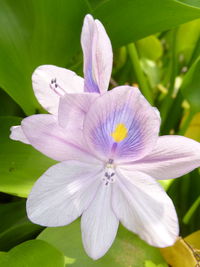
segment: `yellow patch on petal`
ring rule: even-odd
[[[115,142],[120,142],[124,140],[127,136],[128,135],[128,131],[124,124],[120,123],[121,124],[117,124],[117,125],[114,132],[111,133],[111,135],[113,138]]]

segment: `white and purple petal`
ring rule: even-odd
[[[100,165],[89,164],[77,161],[68,161],[59,163],[49,168],[37,181],[34,185],[31,192],[28,197],[27,204],[27,210],[28,218],[34,223],[45,226],[53,227],[67,225],[80,216],[88,207],[95,196],[99,186],[99,181],[102,174],[102,166]]]
[[[111,186],[106,186],[102,182],[98,190],[95,195],[95,198],[91,202],[91,203],[87,209],[83,214],[81,220],[82,239],[85,250],[90,257],[96,260],[104,255],[108,250],[111,246],[116,236],[119,222],[112,209],[111,204],[112,190]]]
[[[32,81],[34,92],[40,104],[49,112],[56,115],[58,111],[59,100],[61,95],[62,97],[66,93],[79,93],[84,92],[84,79],[78,76],[72,71],[59,67],[51,65],[43,65],[36,68],[32,76]]]
[[[59,124],[63,127],[70,127],[83,128],[83,122],[88,111],[93,102],[94,102],[99,95],[100,94],[94,93],[84,93],[80,94],[78,93],[76,94],[65,94],[65,96],[61,97],[60,100],[58,115]]]
[[[145,173],[135,172],[127,169],[125,170],[118,166],[116,173],[117,177],[117,181],[113,186],[113,192],[112,203],[115,214],[124,226],[131,231],[139,235],[144,240],[151,245],[158,247],[165,247],[173,245],[177,238],[179,233],[178,219],[176,213],[173,203],[161,186],[152,178]]]
[[[13,140],[19,141],[26,144],[30,144],[30,143],[26,137],[21,126],[22,125],[16,125],[18,126],[13,126],[9,129],[11,130],[10,138]]]
[[[84,135],[90,149],[96,156],[103,160],[112,159],[117,163],[126,162],[132,160],[136,160],[141,158],[148,154],[153,148],[158,138],[158,134],[160,125],[160,119],[157,113],[150,105],[141,94],[139,90],[136,88],[128,86],[120,86],[99,97],[91,107],[88,112],[84,124]]]
[[[200,143],[186,137],[180,136],[168,135],[170,136],[162,136],[158,138],[156,145],[152,152],[145,157],[137,161],[128,164],[123,166],[125,168],[131,169],[134,171],[140,171],[145,173],[157,179],[170,179],[179,177],[187,173],[200,166]]]
[[[91,15],[87,15],[84,20],[84,22],[81,37],[81,43],[83,51],[84,57],[84,88],[86,92],[92,92],[101,93],[105,92],[108,88],[110,78],[112,69],[112,63],[113,57],[111,44],[106,32],[103,26],[100,21],[94,20]]]
[[[77,129],[72,128],[64,129],[58,124],[57,117],[53,115],[47,114],[41,114],[37,115],[30,116],[26,118],[22,121],[22,128],[25,135],[28,140],[32,146],[44,154],[53,159],[59,161],[72,160],[80,160],[84,162],[98,162],[88,151],[85,145],[85,141],[82,135],[82,132]]]

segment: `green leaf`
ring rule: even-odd
[[[26,213],[26,209],[25,200],[21,200],[19,201],[18,201],[6,204],[0,204],[0,219],[1,217],[0,226],[0,250],[6,250],[6,251],[19,244],[20,243],[32,238],[39,234],[39,232],[44,228],[38,225],[34,224],[32,224],[27,218]]]
[[[185,22],[199,18],[200,14],[200,1],[192,1],[188,0],[186,4],[176,0],[136,0],[132,1],[126,0],[123,1],[119,0],[106,0],[108,1],[103,1],[101,5],[97,6],[94,12],[95,17],[97,17],[103,22],[106,27],[108,33],[114,45],[118,47],[153,34],[159,32],[173,28]]]
[[[183,64],[188,64],[190,61],[194,50],[200,37],[200,19],[198,19],[182,25],[181,25],[177,31],[176,42],[176,53],[179,60]]]
[[[45,267],[64,267],[65,265],[64,255],[58,250],[49,244],[43,241],[39,240],[31,240],[26,242],[25,242],[17,246],[12,249],[7,253],[0,254],[0,267]]]
[[[162,56],[163,52],[163,48],[161,42],[156,36],[152,35],[153,36],[149,36],[136,42],[136,46],[141,57],[151,60],[155,61],[159,59]]]
[[[29,194],[30,190],[34,183],[49,167],[56,162],[48,158],[37,151],[29,145],[24,144],[20,142],[11,140],[9,137],[10,131],[11,126],[20,124],[21,119],[16,117],[0,117],[0,148],[1,146],[0,155],[0,192],[2,192],[20,196],[25,198]]]
[[[6,266],[7,262],[7,253],[5,252],[1,252],[0,250],[0,267]]]
[[[23,109],[28,114],[33,114],[39,106],[34,96],[31,83],[31,76],[34,69],[38,66],[44,64],[52,64],[60,66],[64,66],[71,61],[76,52],[80,49],[80,32],[84,16],[88,11],[88,7],[84,0],[61,0],[57,1],[51,0],[19,0],[17,1],[3,0],[0,3],[0,85]]]
[[[22,111],[15,101],[4,91],[1,88],[0,91],[0,109],[0,116],[23,116],[23,112]]]
[[[141,66],[143,70],[147,77],[151,87],[154,88],[159,84],[161,75],[161,71],[157,64],[154,61],[146,59],[147,58],[143,58],[139,61],[141,62]]]
[[[150,246],[133,234],[121,226],[119,228],[117,236],[114,243],[111,248],[105,256],[98,260],[94,261],[88,257],[84,251],[83,246],[81,240],[81,233],[80,229],[79,220],[78,220],[67,226],[56,228],[48,228],[43,231],[38,237],[38,239],[41,239],[53,245],[64,253],[65,256],[71,260],[74,259],[73,267],[99,267],[125,267],[130,266],[139,267],[144,266],[145,260],[151,260],[157,264],[163,263],[165,262],[161,256],[158,249]]]
[[[191,67],[184,77],[180,90],[181,90],[183,95],[188,102],[189,102],[191,110],[195,113],[200,111],[200,74],[199,76],[200,70],[200,56],[192,65]]]
[[[79,0],[61,0],[57,1],[51,0],[20,0],[16,1],[2,0],[0,3],[0,85],[22,108],[26,114],[34,114],[40,107],[34,96],[31,84],[31,76],[34,69],[41,64],[52,64],[62,66],[68,66],[73,63],[73,58],[80,49],[80,34],[84,16],[88,13],[93,13],[94,17],[98,17],[104,24],[111,38],[114,47],[119,47],[131,42],[145,37],[154,33],[169,29],[186,22],[200,17],[200,3],[187,0],[187,4],[174,0],[138,0],[133,1],[125,0],[111,0],[92,3],[91,8],[87,1]],[[177,17],[173,14],[179,14]]]

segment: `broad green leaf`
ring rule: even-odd
[[[108,0],[103,2],[97,6],[93,13],[103,22],[114,45],[115,46],[120,46],[145,37],[153,34],[159,32],[173,28],[179,25],[188,21],[193,20],[199,18],[200,14],[200,2],[196,1],[188,0],[186,4],[181,1],[173,0],[136,0],[132,1],[126,0],[123,1],[119,0]],[[92,4],[93,0],[90,1]]]
[[[46,157],[37,151],[29,145],[24,144],[20,142],[11,140],[9,137],[10,131],[11,126],[20,124],[21,119],[16,117],[7,117],[0,117],[0,148],[1,146],[0,155],[0,192],[2,192],[20,196],[25,198],[29,193],[31,188],[36,180],[40,177],[42,173],[46,171],[49,167],[56,162]]]
[[[25,200],[21,200],[19,201],[18,201],[6,204],[0,204],[0,219],[1,217],[0,224],[0,250],[8,250],[22,242],[35,237],[35,236],[44,228],[38,225],[34,224],[33,224],[27,219],[26,212]]]
[[[150,246],[133,234],[121,226],[119,228],[117,236],[111,248],[105,256],[98,260],[94,261],[88,257],[84,251],[81,239],[80,222],[78,220],[67,226],[55,228],[48,228],[43,231],[38,237],[38,239],[41,239],[51,244],[63,252],[65,256],[71,260],[74,259],[73,267],[112,267],[126,267],[130,266],[139,267],[144,266],[145,260],[151,260],[156,264],[160,264],[165,262],[161,256],[158,249]]]
[[[1,88],[0,91],[0,109],[0,116],[22,116],[24,115],[22,111],[15,101],[4,91]]]
[[[31,83],[31,76],[34,69],[38,66],[44,64],[52,64],[62,66],[70,63],[72,58],[80,47],[80,32],[84,16],[88,11],[88,7],[84,0],[62,0],[58,1],[50,0],[20,0],[16,1],[2,0],[0,2],[0,85],[23,109],[28,114],[33,114],[39,106],[34,96]]]
[[[200,231],[196,231],[198,232],[193,233],[187,237],[183,239],[184,238],[179,238],[175,244],[174,245],[174,246],[169,247],[160,249],[162,254],[166,260],[171,266],[176,267],[187,267],[198,266],[200,255],[199,256],[200,246]]]
[[[152,36],[147,37],[143,39],[139,40],[136,42],[136,46],[140,55],[140,57],[155,61],[159,59],[162,56],[163,52],[163,48],[161,42],[156,36],[152,35]]]
[[[1,267],[6,266],[7,262],[7,253],[5,252],[0,251],[0,265]]]
[[[184,77],[183,82],[180,88],[184,97],[186,98],[189,103],[192,111],[195,112],[199,112],[200,110],[200,67],[200,56],[193,64],[189,70]]]
[[[80,49],[80,35],[83,19],[86,13],[90,13],[99,18],[104,24],[111,38],[112,43],[114,47],[118,47],[147,36],[154,33],[169,29],[186,22],[200,17],[200,6],[199,2],[188,1],[187,4],[174,0],[137,0],[133,1],[125,0],[111,0],[92,3],[91,8],[88,4],[88,1],[78,0],[62,0],[58,1],[50,0],[20,0],[16,1],[2,0],[0,3],[0,85],[23,109],[28,114],[33,114],[40,108],[34,96],[31,86],[31,75],[33,71],[38,65],[45,64],[53,64],[61,66],[68,66],[74,62],[74,56]],[[180,14],[175,17],[174,14]]]
[[[0,254],[0,267],[63,267],[65,266],[65,262],[64,255],[58,250],[54,247],[47,243],[41,240],[31,240],[20,244],[12,249],[7,253]]]

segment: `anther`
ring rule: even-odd
[[[51,80],[49,85],[52,90],[57,94],[60,96],[64,96],[65,94],[65,90],[57,83],[57,79],[55,78],[51,79]]]

